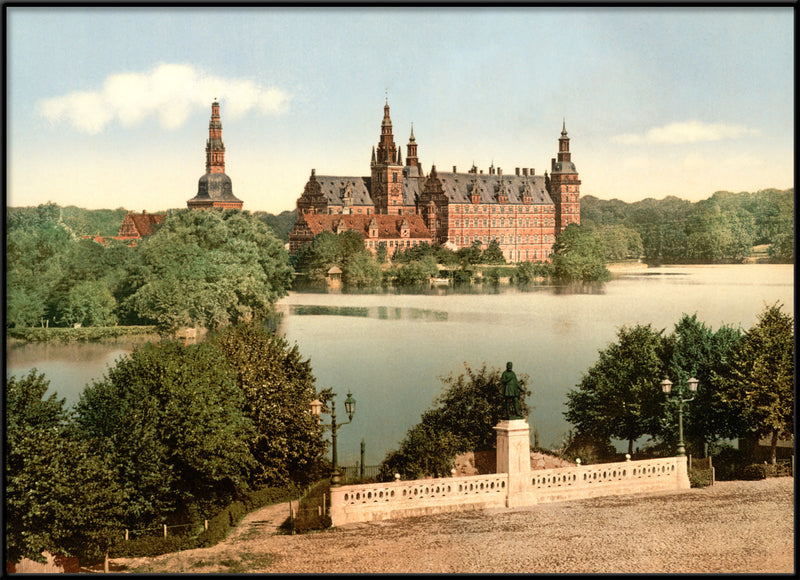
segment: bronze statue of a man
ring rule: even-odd
[[[503,394],[505,398],[506,415],[509,420],[524,418],[520,415],[519,404],[519,396],[523,393],[516,375],[512,369],[512,362],[507,362],[507,366],[501,377],[503,389]]]

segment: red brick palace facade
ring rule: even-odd
[[[426,176],[418,159],[417,145],[412,127],[404,165],[399,147],[395,145],[387,100],[384,110],[379,143],[372,151],[370,176],[318,176],[313,169],[302,194],[297,201],[297,220],[290,234],[290,251],[294,252],[324,229],[341,232],[351,228],[365,235],[366,246],[374,252],[380,243],[386,243],[390,256],[395,250],[426,241],[442,244],[454,249],[469,246],[476,240],[484,247],[496,239],[508,261],[549,261],[555,236],[569,224],[580,224],[580,181],[571,157],[566,129],[562,127],[557,157],[551,160],[550,174],[536,175],[532,168],[516,168],[514,174],[504,174],[501,168],[490,167],[487,174],[473,166],[468,172],[439,172],[434,165]],[[429,236],[409,237],[401,232],[419,231],[418,220],[423,224]],[[365,227],[367,215],[386,216],[374,221],[372,228]]]

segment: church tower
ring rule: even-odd
[[[388,102],[388,97],[384,109],[384,115],[381,125],[381,133],[377,151],[373,149],[371,164],[371,181],[370,194],[375,205],[375,212],[381,214],[398,214],[402,211],[403,201],[403,179],[401,157],[400,151],[396,146],[393,139],[392,124]]]
[[[551,172],[549,178],[549,193],[555,205],[555,233],[558,234],[570,224],[580,224],[580,182],[576,166],[572,163],[567,133],[564,119],[561,135],[559,139],[559,150],[556,159],[551,159]]]
[[[211,107],[211,118],[209,124],[209,135],[206,146],[206,173],[200,179],[198,183],[198,192],[195,197],[187,201],[187,206],[191,209],[206,209],[211,208],[234,209],[242,209],[243,202],[233,195],[231,179],[225,174],[225,148],[222,138],[222,128],[219,102],[215,100]]]

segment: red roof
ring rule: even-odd
[[[303,218],[314,236],[324,231],[330,231],[336,233],[339,229],[356,231],[366,239],[372,238],[391,239],[400,239],[404,221],[409,229],[408,239],[431,239],[432,237],[421,216],[412,214],[410,215],[342,214],[303,214]],[[377,236],[370,236],[369,232],[373,219],[378,228]]]
[[[165,217],[165,214],[148,214],[144,212],[140,214],[130,213],[126,215],[120,228],[119,237],[145,237],[154,234],[154,226],[162,224]]]

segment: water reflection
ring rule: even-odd
[[[289,305],[288,311],[290,315],[301,316],[311,315],[338,316],[373,318],[383,320],[444,321],[448,320],[449,312],[426,309],[381,306],[369,307],[343,306],[317,305]]]

